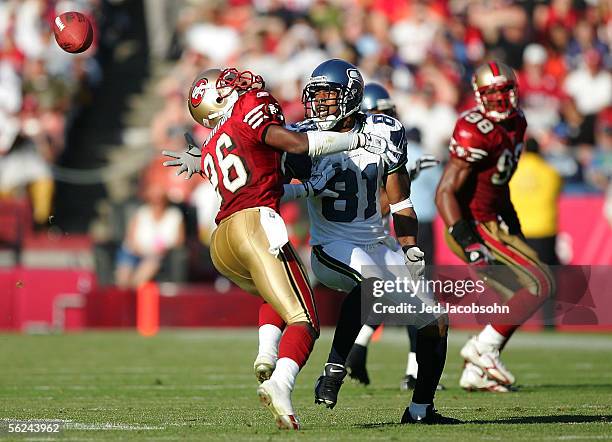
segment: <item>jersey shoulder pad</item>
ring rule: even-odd
[[[408,160],[407,153],[407,141],[404,127],[400,121],[390,116],[383,114],[369,114],[365,121],[363,131],[367,133],[385,138],[393,144],[401,153],[393,163],[388,164],[387,171],[387,175],[396,172],[405,166]]]
[[[241,96],[237,102],[238,110],[237,116],[248,126],[252,129],[259,131],[271,124],[284,124],[284,116],[279,103],[267,90],[250,90]]]
[[[449,147],[451,157],[455,157],[473,163],[475,163],[487,157],[492,149],[499,143],[499,132],[496,123],[488,119],[478,110],[472,109],[462,114],[458,119],[455,126]]]
[[[302,154],[295,154],[284,152],[281,158],[281,171],[284,176],[291,179],[295,178],[301,180],[306,180],[310,178],[312,173],[312,159],[308,155]]]
[[[315,123],[311,120],[306,119],[286,126],[287,129],[291,131],[298,132],[306,132],[311,131],[318,130],[316,123]]]

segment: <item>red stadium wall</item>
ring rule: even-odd
[[[583,265],[612,265],[612,229],[603,215],[604,197],[595,195],[593,196],[578,195],[574,196],[561,196],[559,203],[559,223],[558,246],[560,257],[564,264]],[[444,241],[444,225],[441,219],[437,218],[435,222],[436,238],[435,250],[436,264],[447,265],[459,264],[461,261],[451,253]]]
[[[90,271],[19,268],[0,268],[0,329],[36,332],[50,331],[55,327],[75,330],[87,327],[134,327],[136,322],[136,298],[135,293],[114,288],[96,288],[94,274]],[[173,288],[161,287],[159,322],[161,326],[196,327],[200,326],[219,327],[254,326],[257,322],[257,311],[261,300],[234,287],[225,293],[217,292],[210,283]],[[603,198],[598,196],[589,197],[566,196],[560,200],[560,242],[563,255],[571,258],[570,263],[612,265],[612,231],[602,215]],[[342,294],[319,287],[315,289],[321,325],[333,325],[337,317]],[[437,219],[438,241],[436,245],[436,256],[440,264],[459,263],[443,243],[443,224]],[[597,290],[598,308],[602,308],[601,302],[608,304],[612,313],[612,297],[599,296],[607,290]],[[605,324],[612,324],[611,319]]]

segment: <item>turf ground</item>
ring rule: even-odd
[[[251,368],[256,346],[256,330],[207,330],[165,331],[156,337],[144,339],[127,332],[88,333],[51,336],[0,335],[0,419],[7,420],[47,419],[65,422],[61,440],[273,440],[282,438],[301,441],[362,440],[565,440],[612,440],[612,335],[517,334],[507,349],[504,360],[517,376],[521,391],[512,394],[464,393],[457,385],[460,369],[458,351],[467,334],[452,333],[443,383],[449,388],[437,395],[436,405],[443,413],[466,421],[464,425],[442,427],[402,426],[397,424],[410,396],[398,389],[406,358],[406,338],[404,330],[387,330],[381,340],[371,346],[369,367],[373,384],[366,388],[348,383],[342,388],[339,405],[332,411],[313,404],[312,388],[330,345],[330,330],[324,331],[306,368],[299,376],[293,399],[305,430],[298,434],[279,433],[267,411],[260,407],[255,394],[256,384]],[[31,440],[52,440],[47,436],[31,434],[24,438]],[[5,428],[0,440],[8,439]]]

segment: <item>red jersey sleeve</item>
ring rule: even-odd
[[[485,159],[489,156],[491,147],[497,145],[500,141],[498,132],[495,127],[494,123],[484,117],[480,112],[468,111],[459,118],[455,126],[449,147],[451,157],[458,158],[471,163],[476,163]]]
[[[253,90],[248,92],[240,102],[243,129],[252,132],[259,142],[264,143],[264,137],[267,130],[271,125],[285,125],[285,120],[281,108],[277,100],[268,92],[264,90]]]

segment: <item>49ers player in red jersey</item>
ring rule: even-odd
[[[537,310],[554,289],[553,278],[549,269],[538,258],[536,253],[524,242],[519,221],[510,198],[509,182],[515,170],[522,149],[527,123],[518,105],[518,89],[516,77],[512,69],[503,63],[493,61],[482,65],[476,69],[471,81],[478,105],[462,114],[457,121],[450,145],[450,158],[437,189],[436,202],[439,211],[448,229],[447,242],[453,252],[469,265],[480,266],[483,273],[487,264],[498,264],[509,268],[510,272],[492,267],[486,270],[488,285],[501,294],[510,310],[510,317],[487,325],[478,336],[472,337],[460,351],[466,365],[459,384],[465,389],[506,392],[516,379],[500,360],[500,352],[516,329]]]
[[[327,132],[296,133],[285,129],[282,111],[274,97],[264,89],[264,79],[247,71],[241,72],[232,68],[223,70],[211,69],[203,72],[195,80],[189,93],[188,103],[191,114],[198,123],[212,129],[201,150],[191,142],[186,152],[163,151],[171,159],[163,165],[179,167],[177,174],[187,172],[186,177],[203,172],[217,191],[221,201],[220,210],[216,218],[217,226],[211,238],[211,257],[217,270],[245,290],[262,297],[268,306],[276,311],[287,325],[279,343],[278,359],[274,373],[258,387],[259,399],[273,414],[280,429],[299,429],[299,422],[292,407],[291,394],[296,376],[308,358],[319,333],[319,325],[312,291],[300,260],[288,240],[286,227],[278,212],[283,186],[281,170],[281,151],[319,156],[362,147],[385,158],[400,154],[382,138],[364,134]]]

